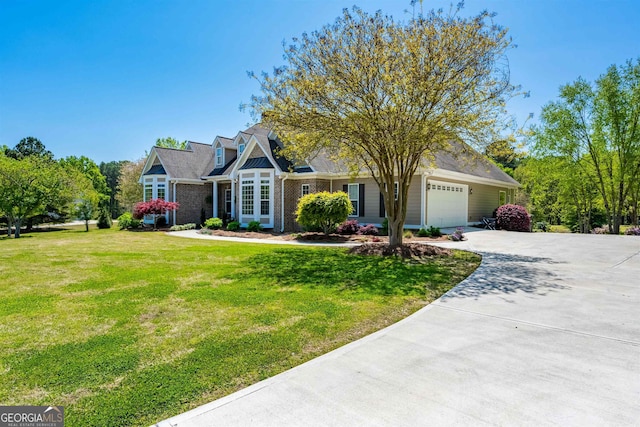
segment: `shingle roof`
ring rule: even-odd
[[[515,186],[520,184],[481,154],[467,152],[472,148],[467,148],[467,150],[462,150],[462,146],[454,147],[454,152],[441,152],[436,154],[435,159],[435,166],[444,170],[462,173],[483,178],[501,181]]]
[[[220,136],[215,137],[220,141],[221,145],[226,148],[234,149],[236,148],[234,145],[234,140],[231,138],[224,137]]]
[[[156,152],[162,163],[168,175],[173,178],[186,179],[199,179],[211,170],[209,166],[213,160],[213,154],[211,145],[194,142],[190,141],[186,150],[158,147],[154,147]]]
[[[226,175],[225,171],[230,168],[231,165],[236,161],[237,157],[234,156],[228,163],[221,167],[218,167],[214,169],[207,175],[209,176],[213,176]]]

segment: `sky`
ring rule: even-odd
[[[0,145],[12,147],[27,135],[39,138],[56,157],[87,156],[97,163],[115,160],[138,160],[162,137],[211,143],[217,135],[232,137],[252,123],[249,111],[241,111],[240,105],[249,102],[252,94],[260,94],[257,82],[246,75],[249,70],[258,74],[284,64],[282,42],[334,22],[343,9],[356,5],[369,12],[380,10],[396,19],[409,19],[410,0],[88,0],[0,0]],[[543,105],[557,98],[559,87],[582,77],[593,82],[611,66],[640,58],[640,0],[466,0],[462,16],[472,16],[484,9],[497,13],[494,23],[508,28],[515,47],[507,52],[512,84],[520,85],[531,96],[512,100],[507,109],[522,126],[531,112],[535,117],[526,124],[535,123]],[[423,9],[448,9],[452,1],[424,0]]]

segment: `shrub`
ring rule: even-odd
[[[100,208],[97,223],[97,227],[100,229],[107,229],[111,228],[112,224],[111,214],[109,209],[110,208],[102,206],[104,207]]]
[[[336,230],[337,233],[343,235],[351,235],[358,234],[359,231],[361,227],[360,226],[357,220],[348,220],[339,225]]]
[[[388,235],[388,218],[385,218],[382,223],[382,226],[380,232],[381,235]]]
[[[167,225],[167,221],[165,216],[159,216],[156,220],[156,227],[164,227]]]
[[[170,231],[178,231],[191,230],[196,228],[196,224],[194,223],[186,223],[188,224],[179,225],[175,225],[170,228]]]
[[[545,221],[540,221],[535,224],[535,229],[538,230],[545,232],[546,232],[549,230],[549,226],[547,222]]]
[[[247,231],[252,232],[259,232],[263,230],[263,228],[260,222],[258,221],[253,221],[249,222],[247,227]]]
[[[439,227],[430,226],[427,230],[426,230],[431,237],[441,237],[442,235],[442,233]]]
[[[154,220],[154,229],[160,226],[166,225],[166,221],[164,217],[165,212],[174,211],[179,208],[179,204],[175,202],[169,202],[162,199],[153,199],[149,201],[137,203],[134,208],[133,217],[137,219],[141,219],[146,215],[151,215]]]
[[[406,230],[403,231],[403,237],[407,239],[410,239],[414,237],[414,236],[411,230],[404,229]]]
[[[464,240],[464,233],[463,235],[464,229],[461,227],[456,227],[456,229],[449,237],[450,240],[455,241],[460,241]]]
[[[428,237],[430,236],[429,232],[425,229],[424,228],[420,228],[417,234],[419,238],[420,237]]]
[[[135,229],[140,227],[141,221],[137,219],[133,218],[132,214],[128,212],[124,212],[121,216],[117,218],[118,224],[120,230],[129,229]]]
[[[375,225],[371,224],[367,224],[369,225],[361,226],[358,232],[358,234],[363,235],[367,235],[376,236],[380,233],[378,229]]]
[[[496,212],[496,222],[497,228],[512,231],[530,232],[530,217],[525,208],[521,206],[512,204],[506,204],[499,207]]]
[[[608,225],[605,225],[601,227],[596,227],[591,230],[591,234],[609,234],[609,229]]]
[[[219,229],[223,226],[223,222],[222,219],[215,217],[217,218],[210,218],[205,221],[204,221],[203,225],[205,228],[212,229]]]
[[[640,236],[640,227],[631,227],[627,229],[624,234],[627,235],[631,235]]]
[[[296,211],[297,222],[305,228],[321,227],[324,233],[328,234],[335,229],[337,225],[347,220],[348,216],[352,211],[353,207],[347,193],[341,192],[330,193],[326,192],[311,193],[300,198]]]
[[[240,228],[240,222],[236,221],[231,221],[233,222],[228,223],[226,229],[229,231],[238,231]]]

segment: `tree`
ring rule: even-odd
[[[122,212],[116,197],[117,191],[118,180],[120,176],[121,169],[125,161],[112,161],[107,163],[103,162],[100,163],[99,168],[100,172],[105,176],[106,184],[110,191],[109,209],[111,218],[117,218]]]
[[[187,145],[188,141],[184,141],[180,142],[177,140],[171,137],[167,137],[165,138],[158,138],[155,145],[158,147],[170,148],[179,149],[185,149]]]
[[[548,104],[543,107],[540,126],[534,128],[536,148],[540,153],[562,157],[579,168],[583,177],[599,194],[608,217],[609,230],[618,235],[626,203],[633,197],[634,186],[640,178],[640,58],[634,63],[630,60],[623,67],[612,66],[593,85],[581,78],[560,88],[560,100]]]
[[[299,200],[296,212],[297,220],[303,227],[310,229],[321,228],[325,234],[329,234],[338,225],[346,220],[353,210],[353,207],[347,193],[341,192],[330,193],[328,192],[318,192],[305,195]]]
[[[73,180],[59,164],[45,157],[33,156],[28,156],[18,160],[0,153],[0,210],[6,214],[8,221],[8,231],[10,235],[12,226],[15,226],[15,238],[20,238],[20,228],[24,221],[33,216],[47,212],[47,207],[52,205],[57,206],[67,205],[71,200],[73,192]]]
[[[496,139],[503,126],[505,100],[516,91],[509,83],[508,65],[504,55],[511,43],[506,30],[492,23],[493,15],[485,12],[469,19],[434,11],[414,17],[407,22],[397,22],[379,12],[371,15],[355,7],[351,12],[345,9],[334,24],[294,39],[283,55],[288,64],[258,78],[263,95],[252,97],[251,105],[255,115],[278,134],[285,144],[284,153],[295,159],[309,159],[321,150],[346,163],[354,175],[363,170],[371,174],[383,195],[389,226],[389,242],[391,246],[401,245],[407,206],[408,189],[418,168],[431,165],[436,152],[469,147],[460,140],[478,147]],[[394,197],[394,182],[398,183],[398,196]]]
[[[143,200],[143,185],[139,182],[145,162],[145,159],[140,159],[135,162],[124,162],[121,168],[120,175],[118,179],[116,199],[125,210],[133,213],[134,205]]]
[[[36,156],[51,160],[53,159],[53,155],[50,151],[46,149],[44,145],[41,141],[34,137],[29,136],[19,141],[13,149],[5,148],[5,156],[19,160],[31,156]]]
[[[180,205],[176,202],[169,202],[162,199],[154,199],[144,202],[140,202],[135,205],[133,215],[134,219],[143,219],[144,216],[151,215],[153,218],[154,230],[157,230],[157,221],[160,216],[166,214],[167,212],[177,210]]]

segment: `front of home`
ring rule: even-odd
[[[264,228],[279,231],[299,231],[294,214],[299,198],[306,194],[321,191],[346,191],[355,207],[351,217],[362,224],[381,225],[385,217],[384,207],[379,189],[372,177],[362,174],[355,178],[336,163],[320,155],[301,166],[293,164],[277,153],[283,146],[275,134],[258,124],[238,133],[234,138],[216,137],[212,144],[189,142],[185,150],[181,150],[153,147],[142,172],[141,181],[144,186],[144,199],[162,198],[180,203],[180,209],[166,217],[169,224],[201,223],[204,218],[215,217],[238,220],[245,227],[252,221],[259,221]],[[492,216],[494,209],[503,204],[513,202],[519,183],[484,158],[460,158],[444,153],[435,156],[435,167],[422,169],[414,176],[409,191],[408,209],[405,228],[416,229],[430,226],[445,227],[461,226],[479,223],[483,217]]]

